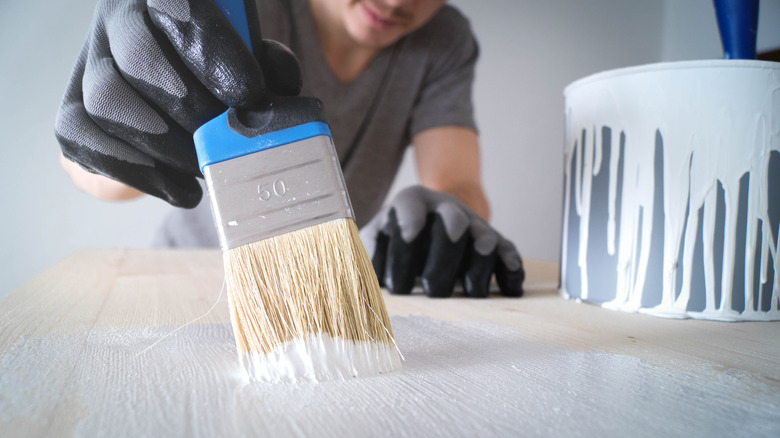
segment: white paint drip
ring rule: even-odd
[[[326,334],[312,334],[303,339],[299,338],[281,345],[267,354],[255,353],[246,353],[239,356],[249,380],[280,382],[342,380],[357,377],[363,377],[390,372],[401,368],[401,361],[398,350],[390,345],[380,342],[356,342],[339,338],[333,338]]]
[[[589,281],[587,253],[590,228],[592,177],[600,172],[601,126],[611,127],[608,200],[607,253],[613,256],[617,247],[617,285],[614,298],[603,306],[628,311],[639,311],[661,316],[729,320],[780,320],[779,230],[771,230],[768,215],[769,202],[778,203],[768,198],[768,164],[771,151],[780,151],[780,67],[774,62],[719,60],[656,64],[600,73],[573,83],[566,90],[566,153],[565,198],[562,255],[562,294],[566,297],[568,246],[570,239],[578,239],[578,265],[581,283],[581,298],[587,301]],[[650,253],[653,224],[655,138],[657,130],[663,136],[663,197],[664,203],[663,272],[661,304],[652,308],[642,308],[643,294],[657,292],[644,290]],[[687,311],[691,293],[691,277],[694,247],[699,226],[702,230],[706,306],[702,312]],[[725,227],[720,285],[720,300],[716,300],[714,246],[718,181],[725,192]],[[737,228],[740,179],[746,172],[749,176],[746,242],[744,248],[737,248]],[[744,272],[745,310],[741,313],[732,310],[732,291],[736,253],[745,254]],[[761,294],[770,268],[775,271],[770,311],[761,311]],[[568,236],[572,177],[576,210],[580,222],[577,236]],[[623,159],[622,193],[617,193],[619,138],[621,131],[626,137]],[[758,307],[753,299],[755,262],[760,268]],[[620,196],[620,230],[615,231],[615,205]],[[682,286],[677,297],[676,285],[680,266],[682,270]],[[760,256],[755,258],[759,226],[761,231]],[[697,220],[700,207],[703,211],[702,224]],[[576,173],[571,175],[572,159]],[[682,259],[677,258],[682,244]]]

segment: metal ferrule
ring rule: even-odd
[[[340,166],[331,138],[325,135],[310,138],[205,166],[203,171],[211,196],[211,207],[223,252],[236,247],[333,220],[344,218],[354,218]]]

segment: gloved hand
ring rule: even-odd
[[[461,279],[466,296],[483,297],[488,296],[490,279],[494,273],[501,293],[507,296],[522,296],[522,285],[525,275],[520,256],[512,243],[504,238],[486,222],[452,196],[418,186],[413,186],[398,193],[389,205],[384,207],[361,231],[361,237],[371,258],[380,284],[395,294],[409,294],[419,276],[426,295],[433,297],[447,297],[451,295],[457,279]]]
[[[105,175],[177,206],[191,208],[199,203],[203,193],[195,177],[201,176],[191,134],[202,124],[226,110],[227,106],[246,107],[261,100],[265,94],[298,95],[301,85],[301,71],[296,57],[280,43],[260,40],[256,13],[248,14],[254,50],[253,54],[211,0],[101,0],[97,6],[87,38],[77,60],[57,118],[55,130],[64,156],[91,172]]]

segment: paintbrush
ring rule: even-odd
[[[283,97],[270,95],[250,110],[231,109],[200,127],[194,135],[198,159],[207,184],[212,210],[222,249],[231,318],[241,365],[251,380],[273,381],[322,380],[355,377],[388,372],[400,367],[400,357],[395,345],[389,319],[373,267],[360,238],[339,163],[320,101],[305,97]],[[214,0],[251,50],[252,45],[246,16],[257,13],[252,1],[234,0]],[[253,21],[252,32],[260,31]]]

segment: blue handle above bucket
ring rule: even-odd
[[[759,4],[759,0],[714,0],[715,10],[725,59],[756,59],[756,46]]]

